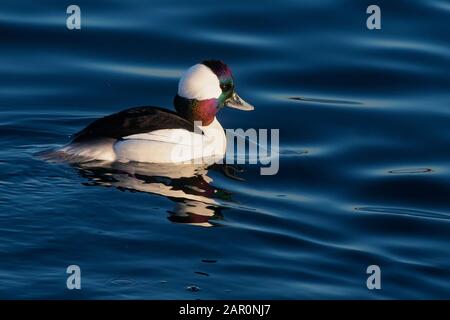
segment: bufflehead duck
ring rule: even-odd
[[[94,160],[126,162],[168,163],[184,163],[197,159],[201,159],[210,163],[222,159],[226,150],[226,137],[223,129],[216,117],[217,112],[224,106],[249,111],[255,108],[239,97],[235,91],[234,80],[230,69],[223,61],[207,60],[193,66],[186,71],[179,81],[178,92],[174,99],[175,112],[158,107],[147,106],[131,108],[99,119],[90,124],[86,128],[74,135],[72,141],[60,150],[65,156],[78,161],[90,161]]]

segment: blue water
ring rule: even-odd
[[[450,3],[444,0],[398,1],[179,1],[76,1],[82,12],[82,30],[70,31],[65,26],[67,1],[2,1],[0,5],[0,298],[225,299],[321,299],[450,298],[450,23]],[[226,176],[219,170],[209,170],[206,174],[184,179],[166,178],[151,174],[131,174],[124,168],[83,168],[43,160],[38,153],[66,144],[70,136],[96,118],[133,106],[152,105],[171,107],[180,74],[190,66],[206,58],[222,59],[232,67],[240,95],[257,107],[253,113],[223,110],[218,117],[225,128],[255,128],[280,129],[280,171],[274,176],[261,176],[258,165],[245,165],[241,182]],[[366,29],[366,7],[378,3],[382,13],[382,30]],[[66,268],[73,263],[81,267],[82,290],[66,289]],[[382,290],[366,289],[366,267],[373,264],[380,266]],[[201,196],[193,200],[184,195]]]

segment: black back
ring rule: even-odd
[[[122,111],[99,119],[89,124],[86,128],[74,135],[73,142],[82,142],[101,137],[106,137],[118,139],[134,134],[145,133],[157,130],[166,129],[184,129],[194,133],[194,123],[181,117],[176,113],[172,111],[157,107],[142,106],[144,107],[136,107],[128,109]],[[198,132],[202,132],[200,128],[197,128]]]

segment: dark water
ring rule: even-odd
[[[450,72],[450,2],[442,0],[404,1],[376,1],[382,12],[382,29],[371,31],[366,28],[366,9],[373,1],[113,1],[76,1],[82,11],[82,30],[69,32],[65,25],[67,1],[11,1],[0,3],[0,298],[185,298],[189,299],[298,298],[450,298]],[[96,118],[128,107],[148,104],[170,107],[181,71],[206,58],[222,59],[232,67],[241,95],[258,108],[251,114],[226,109],[218,117],[225,128],[280,128],[280,172],[273,176],[260,176],[258,165],[245,166],[244,182],[230,179],[216,169],[190,178],[172,179],[145,172],[130,173],[126,168],[79,168],[44,161],[35,154],[66,143],[71,135]],[[66,266],[78,264],[82,271],[82,291],[66,289]],[[382,290],[366,289],[367,265],[380,265]]]

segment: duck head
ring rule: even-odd
[[[178,92],[174,99],[174,105],[177,112],[182,117],[191,121],[202,121],[203,126],[209,125],[214,119],[218,111],[225,106],[246,111],[250,111],[255,108],[238,96],[235,90],[235,86],[233,76],[229,67],[221,61],[215,60],[206,60],[189,68],[180,79],[178,87]]]

